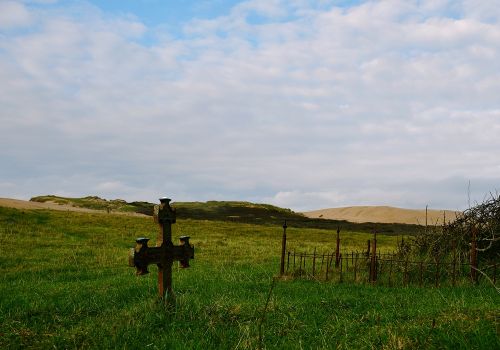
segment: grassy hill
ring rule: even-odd
[[[277,280],[270,294],[271,281],[278,271],[282,229],[278,226],[211,220],[179,219],[173,227],[173,238],[188,234],[195,247],[195,258],[188,269],[173,268],[173,285],[177,298],[176,311],[168,311],[157,298],[157,268],[150,265],[150,274],[139,277],[134,276],[134,269],[127,266],[127,253],[137,236],[155,237],[158,230],[151,217],[43,210],[22,210],[0,207],[0,348],[5,349],[144,349],[427,349],[500,349],[498,312],[499,294],[489,285],[431,288],[378,286],[310,280]],[[288,232],[288,248],[303,251],[333,251],[335,244],[335,235],[333,231],[291,226]],[[342,234],[343,248],[362,250],[371,234],[344,230]],[[385,235],[379,237],[378,246],[382,251],[394,249],[398,237]]]
[[[121,212],[131,212],[140,213],[146,215],[152,215],[152,212],[154,204],[146,202],[127,202],[121,199],[117,199],[109,200],[101,198],[97,196],[90,196],[79,198],[62,197],[53,195],[47,195],[45,196],[40,196],[32,197],[29,201],[42,203],[49,202],[58,204],[68,206],[98,210]]]
[[[239,201],[209,201],[205,202],[173,202],[172,206],[177,209],[177,218],[182,219],[189,219],[246,223],[261,225],[282,225],[285,219],[290,227],[311,228],[335,230],[340,227],[344,230],[370,233],[376,231],[381,234],[396,235],[412,235],[422,230],[421,226],[404,224],[370,223],[355,223],[344,220],[331,220],[319,218],[309,218],[300,213],[287,209],[267,204],[261,204]],[[154,203],[144,202],[127,202],[120,199],[108,200],[93,196],[78,198],[68,198],[49,195],[30,198],[35,202],[52,202],[77,207],[100,210],[108,210],[116,212],[133,212],[148,215],[152,215]]]

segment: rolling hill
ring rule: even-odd
[[[336,230],[338,226],[345,230],[364,232],[377,232],[390,235],[409,234],[414,234],[422,230],[420,225],[425,224],[425,215],[423,220],[415,220],[416,212],[411,210],[385,207],[357,207],[330,209],[301,213],[267,204],[261,204],[239,201],[209,201],[205,202],[172,202],[173,207],[177,209],[177,218],[182,219],[187,219],[249,223],[263,225],[281,226],[286,219],[289,227],[327,229]],[[144,215],[151,216],[155,204],[146,202],[129,202],[119,199],[109,200],[94,196],[90,196],[79,198],[71,198],[48,195],[35,197],[28,201],[0,198],[0,206],[14,207],[20,209],[42,209],[72,211],[95,212],[123,215]],[[446,213],[447,217],[455,217]],[[429,220],[430,224],[434,222]]]

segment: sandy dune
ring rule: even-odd
[[[302,213],[306,216],[312,218],[318,218],[342,220],[359,223],[364,222],[389,223],[395,223],[416,224],[425,225],[425,210],[405,209],[386,206],[354,206],[350,207],[346,207],[325,209],[306,212]],[[451,221],[455,218],[456,212],[448,210],[429,210],[427,216],[428,224],[432,225],[436,224],[441,225],[443,221],[444,211],[446,216],[446,222]]]

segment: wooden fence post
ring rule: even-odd
[[[340,246],[340,227],[338,227],[337,230],[336,246],[335,257],[335,267],[337,267],[339,266],[339,262]]]
[[[280,276],[283,276],[285,272],[285,264],[286,244],[286,230],[287,226],[286,223],[286,219],[283,225],[282,245],[281,259],[280,270]]]
[[[299,275],[302,276],[303,272],[302,267],[303,253],[300,253],[299,268]]]
[[[346,273],[348,272],[349,266],[349,254],[348,252],[345,260],[346,262]]]
[[[326,259],[326,265],[325,280],[328,281],[329,264],[329,254],[327,254]]]
[[[377,256],[376,245],[377,240],[376,237],[377,233],[375,231],[374,233],[373,244],[371,260],[371,265],[370,269],[371,275],[370,282],[376,282],[377,277],[376,272],[376,260]]]
[[[377,275],[383,276],[383,263],[384,259],[382,254],[381,256],[379,251],[379,256],[377,262],[377,271],[378,269]]]
[[[307,275],[306,270],[306,265],[307,253],[304,253],[303,266],[303,270],[306,275]]]
[[[357,280],[357,272],[358,258],[358,254],[356,251],[356,258],[354,262],[353,260],[354,270],[354,281],[356,284]]]

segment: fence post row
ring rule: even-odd
[[[456,240],[452,241],[451,261],[443,260],[443,256],[436,256],[434,261],[416,260],[411,262],[408,256],[402,258],[398,256],[396,252],[384,253],[377,251],[377,232],[373,231],[373,238],[367,241],[367,251],[353,251],[342,254],[340,248],[340,227],[337,228],[336,245],[336,250],[317,255],[317,247],[312,254],[305,252],[287,251],[287,224],[285,220],[283,227],[280,267],[280,277],[291,272],[297,276],[311,276],[315,278],[323,273],[327,281],[335,276],[336,271],[339,275],[339,282],[350,279],[349,275],[344,276],[344,273],[353,274],[353,281],[357,283],[360,278],[365,281],[362,272],[366,265],[368,269],[368,282],[375,284],[379,275],[388,274],[388,285],[393,285],[395,281],[401,281],[405,286],[411,283],[417,284],[421,287],[427,283],[433,284],[438,287],[445,281],[450,282],[452,286],[456,286],[459,279],[469,276],[471,282],[477,284],[479,279],[478,268],[478,228],[475,224],[470,226],[470,250],[464,254],[459,254]],[[498,264],[496,262],[487,268],[491,271],[492,282],[496,285]],[[312,274],[306,271],[306,258],[312,258],[311,265],[307,267],[312,270]],[[321,267],[317,260],[321,255]],[[334,258],[337,271],[333,269]],[[326,267],[324,273],[322,268],[326,263]],[[401,245],[405,244],[402,237]],[[398,277],[401,272],[403,278]],[[383,268],[384,264],[390,265]],[[466,271],[468,266],[471,271]]]

